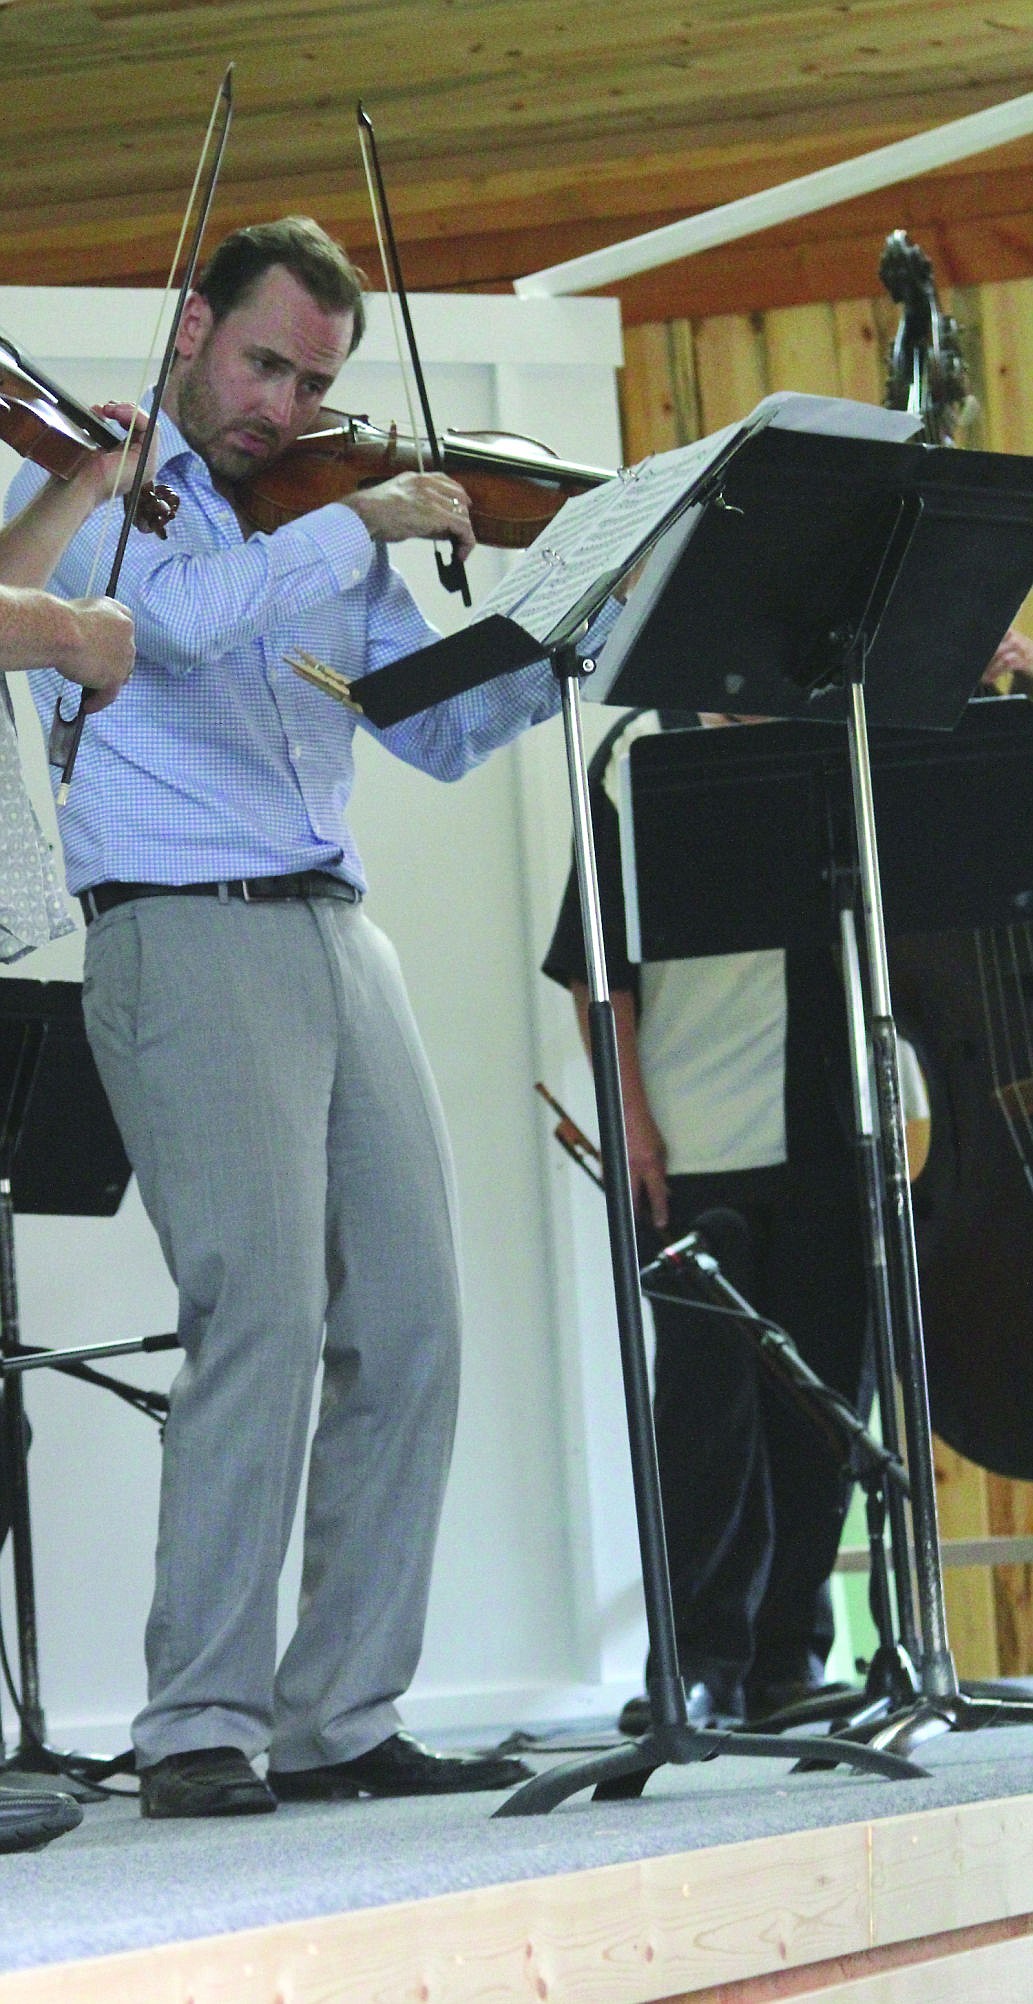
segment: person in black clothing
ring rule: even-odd
[[[844,1001],[831,955],[817,947],[635,966],[627,957],[616,807],[615,762],[635,734],[663,727],[656,713],[633,712],[621,719],[592,760],[589,777],[609,982],[616,1022],[630,1166],[643,1262],[688,1231],[701,1230],[726,1277],[757,1311],[787,1329],[809,1365],[866,1416],[871,1401],[872,1376],[857,1176],[851,1148]],[[763,1716],[820,1686],[834,1633],[829,1586],[848,1499],[847,1482],[825,1438],[757,1363],[751,1339],[731,1320],[701,1306],[656,1302],[655,1426],[679,1660],[693,1724]],[[572,990],[587,1048],[587,986],[577,884],[572,871],[542,971]],[[635,1698],[621,1712],[622,1729],[641,1732],[650,1723],[646,1699]]]

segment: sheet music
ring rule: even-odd
[[[913,436],[919,427],[912,415],[846,401],[781,391],[762,400],[748,418],[692,443],[651,457],[616,474],[613,479],[568,501],[496,588],[476,607],[475,621],[496,613],[511,619],[542,643],[601,581],[618,581],[734,441],[763,425],[841,435],[902,440]]]
[[[616,474],[612,480],[567,501],[496,589],[476,607],[476,619],[496,613],[513,619],[541,642],[601,578],[620,577],[679,501],[741,430],[737,423],[703,440],[654,456]]]

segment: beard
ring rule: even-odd
[[[268,464],[282,448],[283,441],[276,427],[261,419],[227,419],[211,381],[203,349],[188,372],[182,376],[178,385],[177,424],[188,444],[205,462],[216,477],[230,483],[237,483]],[[234,441],[232,434],[243,431],[270,447],[267,453],[257,453]]]

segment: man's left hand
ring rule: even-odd
[[[459,559],[464,562],[476,544],[470,520],[470,501],[463,488],[444,474],[433,472],[424,474],[403,473],[373,487],[361,489],[348,497],[345,503],[361,518],[371,537],[388,542],[417,538],[453,541]]]

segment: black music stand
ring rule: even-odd
[[[868,741],[869,699],[874,723],[947,729],[957,721],[980,673],[1033,579],[1033,461],[772,429],[751,432],[691,494],[691,505],[659,543],[627,614],[606,646],[593,693],[602,700],[670,709],[845,718],[878,1124],[879,1211],[885,1248],[888,1317],[901,1335],[898,1357],[904,1400],[920,1626],[920,1698],[879,1742],[907,1747],[932,1733],[1020,1716],[1020,1708],[961,1696],[946,1632],[926,1374],[895,1027],[892,1018]],[[546,1807],[594,1779],[602,1795],[638,1793],[655,1765],[686,1757],[662,1687],[650,1681],[653,1732],[634,1750],[526,1783],[498,1813]],[[593,857],[579,855],[575,838],[593,999],[600,994],[601,939],[590,941]],[[597,1078],[601,1130],[613,1139]],[[619,1205],[630,1221],[630,1194]]]
[[[629,751],[626,826],[636,859],[635,944],[643,960],[675,958],[808,941],[842,946],[856,1121],[861,1097],[858,1064],[868,1064],[863,1036],[858,1056],[849,936],[844,936],[844,886],[852,876],[850,781],[841,733],[832,728],[772,723],[758,730],[716,733],[676,732],[636,743]],[[1029,778],[1033,749],[1033,710],[1024,697],[971,702],[954,733],[873,731],[871,746],[873,804],[888,864],[883,914],[888,935],[1013,925],[1033,910],[1033,806]],[[932,1692],[917,1712],[888,1691],[890,1718],[877,1729],[884,1745],[920,1730],[1031,1720],[1033,1706],[1015,1698],[980,1709],[1001,1687],[977,1683],[949,1721]],[[886,1444],[896,1446],[891,1320],[876,1288],[872,1289],[880,1407]],[[890,1496],[890,1527],[901,1646],[916,1661],[906,1527]],[[667,859],[671,824],[676,824],[689,853],[706,848],[709,870],[697,883],[671,873]],[[1010,1393],[1016,1413],[1033,1413],[1033,1358],[1016,1352]],[[944,1432],[955,1438],[959,1417],[946,1387],[942,1393]],[[872,1136],[857,1120],[863,1169]],[[1005,1462],[1015,1447],[1001,1439],[993,1467]],[[879,1248],[869,1238],[870,1278],[877,1276]],[[842,1714],[850,1700],[829,1702],[827,1715]],[[778,867],[770,868],[773,833]],[[1029,1453],[1033,1453],[1033,1424],[1028,1422]]]
[[[638,1531],[649,1642],[651,1730],[638,1741],[538,1775],[516,1789],[494,1814],[499,1817],[547,1812],[574,1793],[591,1786],[597,1799],[635,1799],[652,1773],[663,1764],[687,1766],[724,1754],[807,1760],[814,1752],[814,1740],[775,1733],[747,1736],[695,1728],[688,1724],[684,1688],[679,1666],[648,1379],[633,1204],[622,1109],[616,1029],[607,983],[579,697],[579,678],[586,669],[569,638],[557,645],[550,655],[561,686],[576,865],[581,903],[589,994],[588,1017]],[[897,1778],[919,1776],[923,1770],[894,1754],[852,1744],[842,1737],[822,1741],[822,1758]]]
[[[931,1693],[947,1703],[959,1690],[945,1635],[928,1411],[894,1028],[890,1011],[868,764],[866,691],[875,691],[878,718],[949,728],[1033,577],[1033,462],[980,455],[954,455],[869,437],[747,427],[682,497],[681,507],[624,559],[623,570],[656,543],[646,574],[603,651],[596,694],[621,704],[834,716],[847,719],[873,1010],[872,1018],[895,1312],[906,1324],[913,1510],[923,1587],[923,1671]],[[507,1799],[500,1816],[546,1810],[588,1785],[604,1798],[638,1795],[656,1767],[714,1757],[716,1751],[813,1755],[814,1744],[689,1729],[678,1666],[642,1329],[641,1302],[613,1015],[607,989],[581,727],[578,640],[615,580],[611,570],[539,644],[560,679],[590,997],[588,1010],[650,1648],[652,1730],[638,1744],[532,1779]],[[381,725],[426,705],[417,685],[421,658],[447,667],[448,641],[404,664],[410,693],[395,707],[388,668],[357,685],[363,711]],[[849,1741],[822,1741],[825,1759],[852,1761]],[[919,663],[907,684],[899,678],[900,658]],[[872,1772],[917,1773],[907,1762]]]
[[[21,1687],[21,1739],[15,1755],[0,1766],[0,1777],[62,1772],[62,1760],[47,1748],[40,1685],[22,1374],[28,1366],[53,1363],[68,1368],[66,1359],[144,1346],[137,1345],[93,1346],[87,1353],[25,1352],[21,1347],[15,1266],[14,1215],[21,1212],[109,1217],[117,1211],[131,1172],[85,1036],[79,983],[11,978],[0,981],[0,1386],[4,1418],[0,1446],[0,1496],[5,1497],[12,1541]]]

